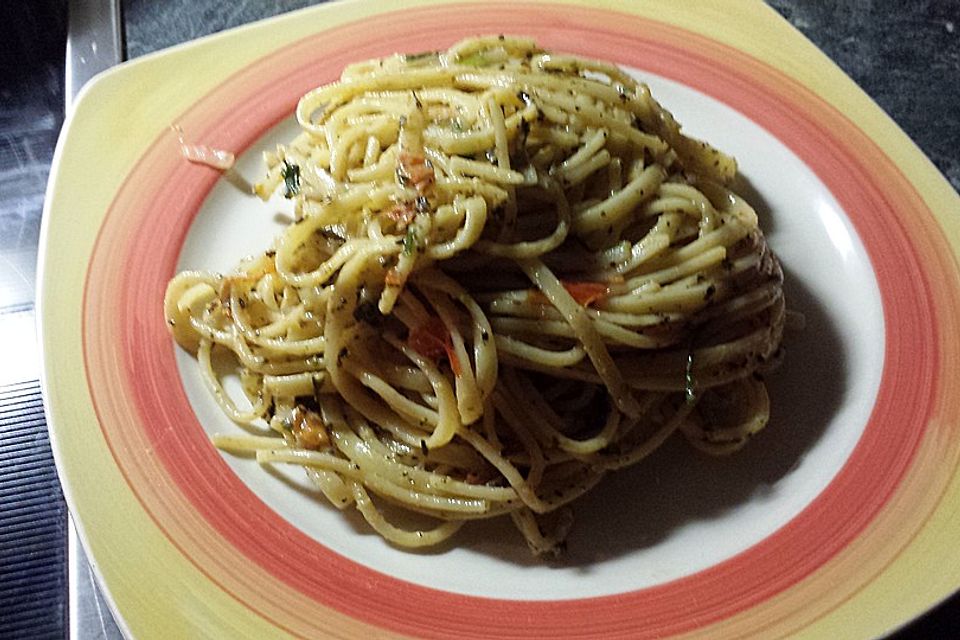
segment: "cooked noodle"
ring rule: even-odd
[[[261,464],[299,464],[336,508],[355,506],[381,536],[403,547],[434,545],[450,537],[465,521],[509,514],[535,553],[557,553],[572,522],[568,506],[612,470],[638,463],[678,430],[697,448],[718,455],[736,450],[768,422],[769,402],[761,374],[777,358],[784,319],[781,271],[748,204],[726,187],[737,174],[734,159],[686,135],[644,86],[612,65],[543,51],[524,38],[487,37],[463,41],[445,52],[392,57],[349,66],[339,81],[310,92],[298,103],[299,136],[267,157],[268,173],[255,190],[266,199],[277,191],[294,200],[296,219],[263,255],[246,260],[230,275],[191,271],[178,274],[168,285],[165,306],[170,331],[183,347],[197,354],[203,377],[222,410],[252,434],[216,436],[222,450],[254,453]],[[230,370],[238,372],[246,398],[232,399],[220,383]],[[410,526],[404,510],[434,517],[436,527]],[[231,355],[234,367],[218,365],[217,353]]]

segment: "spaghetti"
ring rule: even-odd
[[[164,307],[170,331],[181,346],[195,353],[208,388],[225,413],[251,433],[214,437],[223,450],[253,453],[261,464],[299,464],[334,507],[355,507],[381,536],[402,547],[435,546],[471,519],[509,515],[536,554],[558,553],[572,523],[570,505],[611,471],[638,463],[678,430],[697,448],[716,455],[735,451],[768,422],[769,400],[760,374],[778,359],[784,316],[782,273],[759,228],[755,211],[727,187],[737,173],[734,159],[687,135],[644,86],[611,64],[544,52],[528,39],[499,37],[467,39],[444,52],[394,56],[349,66],[339,81],[307,93],[296,108],[302,133],[266,157],[268,173],[255,191],[265,199],[278,192],[294,200],[296,219],[264,254],[245,260],[232,275],[187,271],[171,279]],[[229,355],[246,397],[236,401],[225,392],[215,352]],[[436,523],[412,525],[406,514],[427,515]]]

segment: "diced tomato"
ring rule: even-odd
[[[407,341],[410,347],[425,357],[435,360],[444,355],[446,351],[446,346],[450,339],[449,334],[439,317],[434,316],[423,324],[411,330]]]
[[[602,300],[607,294],[607,284],[598,282],[561,282],[564,287],[571,295],[577,303],[583,306],[588,306],[594,302]]]
[[[407,179],[408,183],[416,189],[418,193],[423,194],[432,186],[435,180],[435,173],[432,164],[429,163],[423,155],[413,154],[405,151],[401,151],[398,158],[400,173]]]
[[[404,284],[405,280],[397,270],[396,268],[391,268],[386,272],[385,279],[385,284],[389,286],[401,286]]]
[[[393,208],[386,212],[386,216],[397,223],[398,228],[405,229],[414,219],[416,215],[416,210],[414,202],[401,202],[396,204]]]
[[[607,294],[607,284],[599,282],[575,282],[561,281],[562,287],[573,297],[576,302],[582,306],[588,307],[595,302],[603,300]],[[529,295],[532,301],[542,304],[547,302],[546,296],[538,290],[532,290]]]
[[[451,337],[441,319],[433,315],[428,321],[410,331],[407,341],[408,345],[422,356],[435,361],[446,355],[455,376],[460,376],[462,371],[459,361],[454,350]]]
[[[183,157],[192,163],[205,165],[219,170],[224,171],[231,169],[235,163],[235,155],[231,152],[210,147],[206,145],[189,143],[185,139],[183,129],[179,126],[175,124],[172,128],[177,133]]]
[[[299,447],[306,449],[319,450],[330,446],[330,439],[325,426],[320,416],[315,412],[305,408],[301,405],[297,405],[292,414],[292,432]]]

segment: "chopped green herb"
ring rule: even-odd
[[[407,228],[403,241],[403,248],[402,253],[405,255],[411,255],[417,250],[417,240],[415,227],[411,226]]]
[[[285,187],[284,197],[289,199],[299,194],[300,190],[300,167],[296,164],[289,163],[284,159],[281,174],[283,178]]]
[[[407,54],[403,55],[403,61],[406,63],[411,63],[423,61],[429,58],[435,57],[438,55],[436,51],[424,51],[419,53]]]
[[[485,56],[483,52],[477,52],[465,58],[459,58],[458,63],[463,65],[480,67],[490,64],[490,60]]]
[[[694,353],[692,349],[688,353],[685,374],[685,399],[687,403],[693,403],[696,399],[696,381],[693,373]]]

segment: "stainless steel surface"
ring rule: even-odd
[[[34,320],[34,296],[40,216],[54,145],[63,120],[63,52],[66,29],[66,8],[64,0],[31,0],[27,2],[0,2],[0,638],[63,638],[67,627],[66,586],[66,509],[53,463],[38,378],[40,367]]]
[[[65,84],[65,106],[68,113],[77,95],[85,84],[96,75],[121,62],[124,57],[120,0],[71,0],[68,10],[69,18],[66,45]],[[123,637],[99,588],[93,569],[80,543],[75,526],[70,518],[68,530],[68,545],[69,637],[78,640],[115,640]]]
[[[66,106],[68,110],[82,87],[95,75],[123,61],[123,42],[120,0],[71,0],[68,11],[69,19],[66,46],[65,91]]]
[[[68,543],[69,635],[70,640],[120,640],[124,637],[115,621],[108,604],[100,589],[92,567],[80,543],[76,529],[71,519],[68,532]]]

